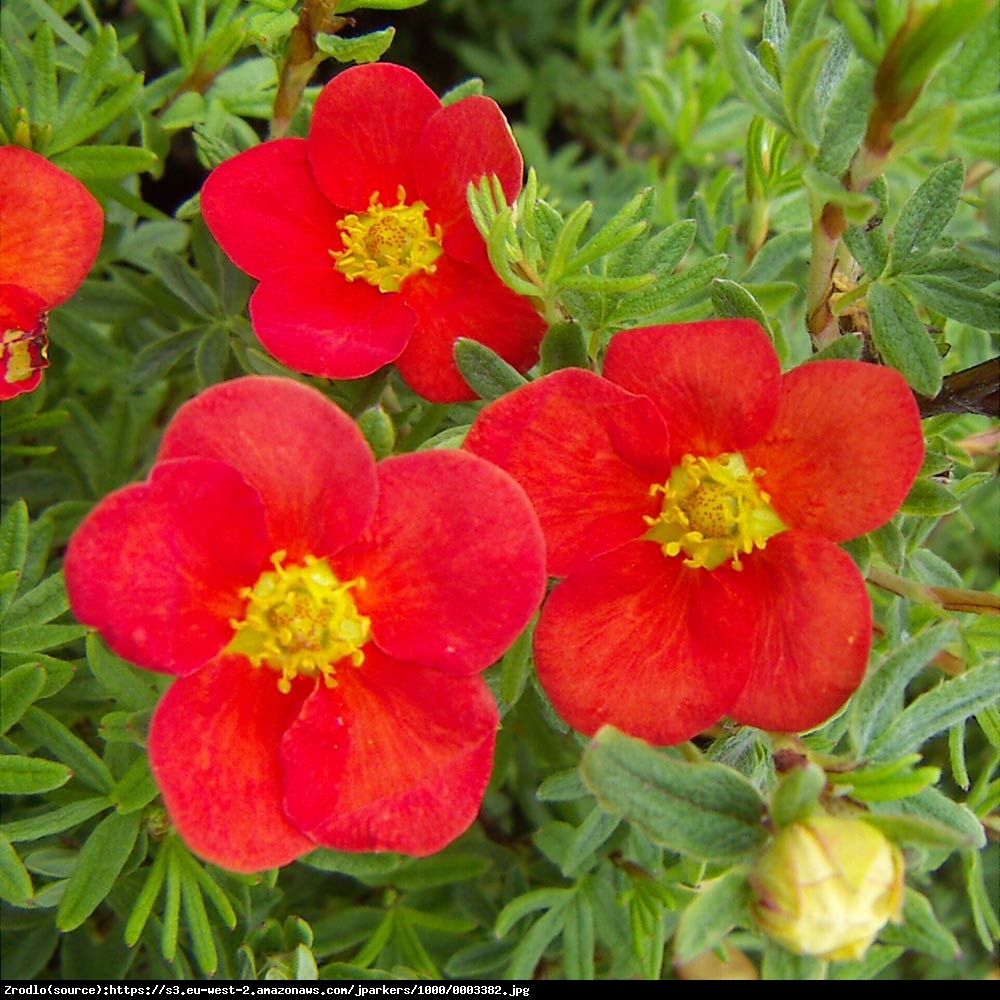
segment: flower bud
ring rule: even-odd
[[[901,853],[878,829],[862,820],[818,816],[784,827],[756,860],[749,876],[753,892],[753,910],[760,928],[773,939],[796,954],[814,955],[827,960],[854,960],[862,957],[886,921],[900,922],[904,884],[904,865]]]

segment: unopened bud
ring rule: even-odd
[[[855,960],[861,958],[887,921],[900,922],[904,885],[904,865],[901,853],[877,828],[859,819],[818,816],[784,827],[755,861],[749,878],[753,891],[753,910],[758,924],[767,935],[794,953],[815,956],[828,960]]]

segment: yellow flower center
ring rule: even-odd
[[[755,479],[764,474],[762,469],[749,470],[740,454],[724,455],[711,459],[686,454],[664,485],[654,484],[649,491],[653,495],[663,493],[662,509],[658,516],[644,518],[651,527],[644,537],[660,544],[665,555],[672,557],[685,553],[684,565],[694,568],[714,569],[730,559],[735,570],[742,569],[740,556],[765,547],[767,540],[787,528],[770,506],[770,497],[758,487]]]
[[[346,215],[337,225],[342,231],[343,249],[329,251],[338,269],[350,282],[360,277],[383,292],[398,292],[405,278],[421,271],[430,274],[436,270],[435,262],[442,252],[442,229],[437,224],[432,233],[426,217],[427,206],[421,201],[406,205],[405,189],[401,186],[397,190],[397,205],[384,206],[379,201],[379,192],[372,193],[367,212]]]
[[[47,323],[43,314],[36,329],[27,331],[14,328],[2,331],[2,344],[0,344],[0,368],[3,372],[4,379],[9,385],[27,380],[38,370],[48,367],[48,350]]]
[[[286,553],[280,550],[270,558],[275,570],[263,572],[253,587],[244,588],[239,595],[249,601],[242,621],[230,620],[236,633],[224,652],[245,656],[254,667],[265,666],[281,674],[277,687],[284,693],[289,693],[294,678],[322,676],[326,687],[336,687],[336,666],[347,658],[356,667],[364,661],[363,648],[370,638],[370,620],[358,612],[351,590],[365,586],[363,578],[341,582],[325,560],[306,555],[303,565],[282,566]]]

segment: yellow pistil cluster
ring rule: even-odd
[[[712,460],[687,454],[672,471],[666,484],[654,484],[649,491],[653,495],[663,493],[662,509],[658,516],[645,518],[650,527],[645,537],[660,544],[665,555],[672,557],[685,553],[685,566],[712,570],[730,559],[735,570],[743,568],[739,557],[766,546],[767,539],[787,528],[770,506],[770,496],[759,488],[754,479],[764,474],[762,469],[749,470],[740,454],[722,455]]]
[[[248,603],[243,621],[230,621],[236,633],[224,652],[245,656],[254,667],[265,666],[280,673],[278,689],[287,694],[294,678],[322,676],[326,687],[336,687],[336,668],[344,659],[359,667],[364,659],[363,647],[370,640],[370,620],[358,612],[351,590],[365,586],[362,578],[340,582],[325,560],[306,555],[303,565],[284,567],[285,551],[278,551],[270,558],[275,570],[263,572],[253,587],[244,588],[240,594]]]
[[[401,186],[397,190],[397,205],[384,206],[379,201],[379,192],[373,192],[367,212],[346,215],[337,225],[342,232],[343,249],[329,251],[338,269],[350,282],[360,277],[383,292],[398,292],[405,278],[420,271],[430,274],[435,270],[435,262],[442,252],[442,231],[439,224],[431,231],[426,216],[427,205],[419,201],[407,205],[405,189]]]

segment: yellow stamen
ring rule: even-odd
[[[427,206],[419,201],[407,205],[405,189],[401,186],[397,190],[397,205],[384,206],[379,201],[379,191],[372,194],[368,210],[360,214],[349,214],[337,223],[342,232],[343,249],[329,251],[338,269],[350,282],[360,277],[384,292],[398,292],[405,278],[421,271],[430,274],[436,270],[435,262],[442,252],[442,229],[437,224],[432,233],[426,217]]]
[[[731,558],[733,569],[742,570],[741,556],[765,547],[767,540],[788,528],[770,506],[770,496],[759,488],[755,480],[764,474],[762,469],[749,470],[740,454],[721,455],[714,460],[687,454],[672,471],[666,484],[653,484],[650,495],[663,494],[663,504],[659,516],[644,518],[651,528],[644,537],[659,543],[665,555],[673,557],[685,553],[685,566],[712,570]]]
[[[303,565],[282,566],[286,553],[280,550],[270,558],[275,570],[264,571],[253,587],[244,588],[239,595],[249,601],[242,621],[230,620],[236,633],[224,652],[245,656],[255,668],[264,666],[281,674],[277,687],[284,693],[289,693],[294,678],[322,676],[326,687],[336,687],[336,667],[345,660],[358,667],[364,660],[363,648],[370,638],[370,620],[358,612],[351,590],[365,587],[362,577],[344,583],[338,579],[325,560],[306,555]]]

